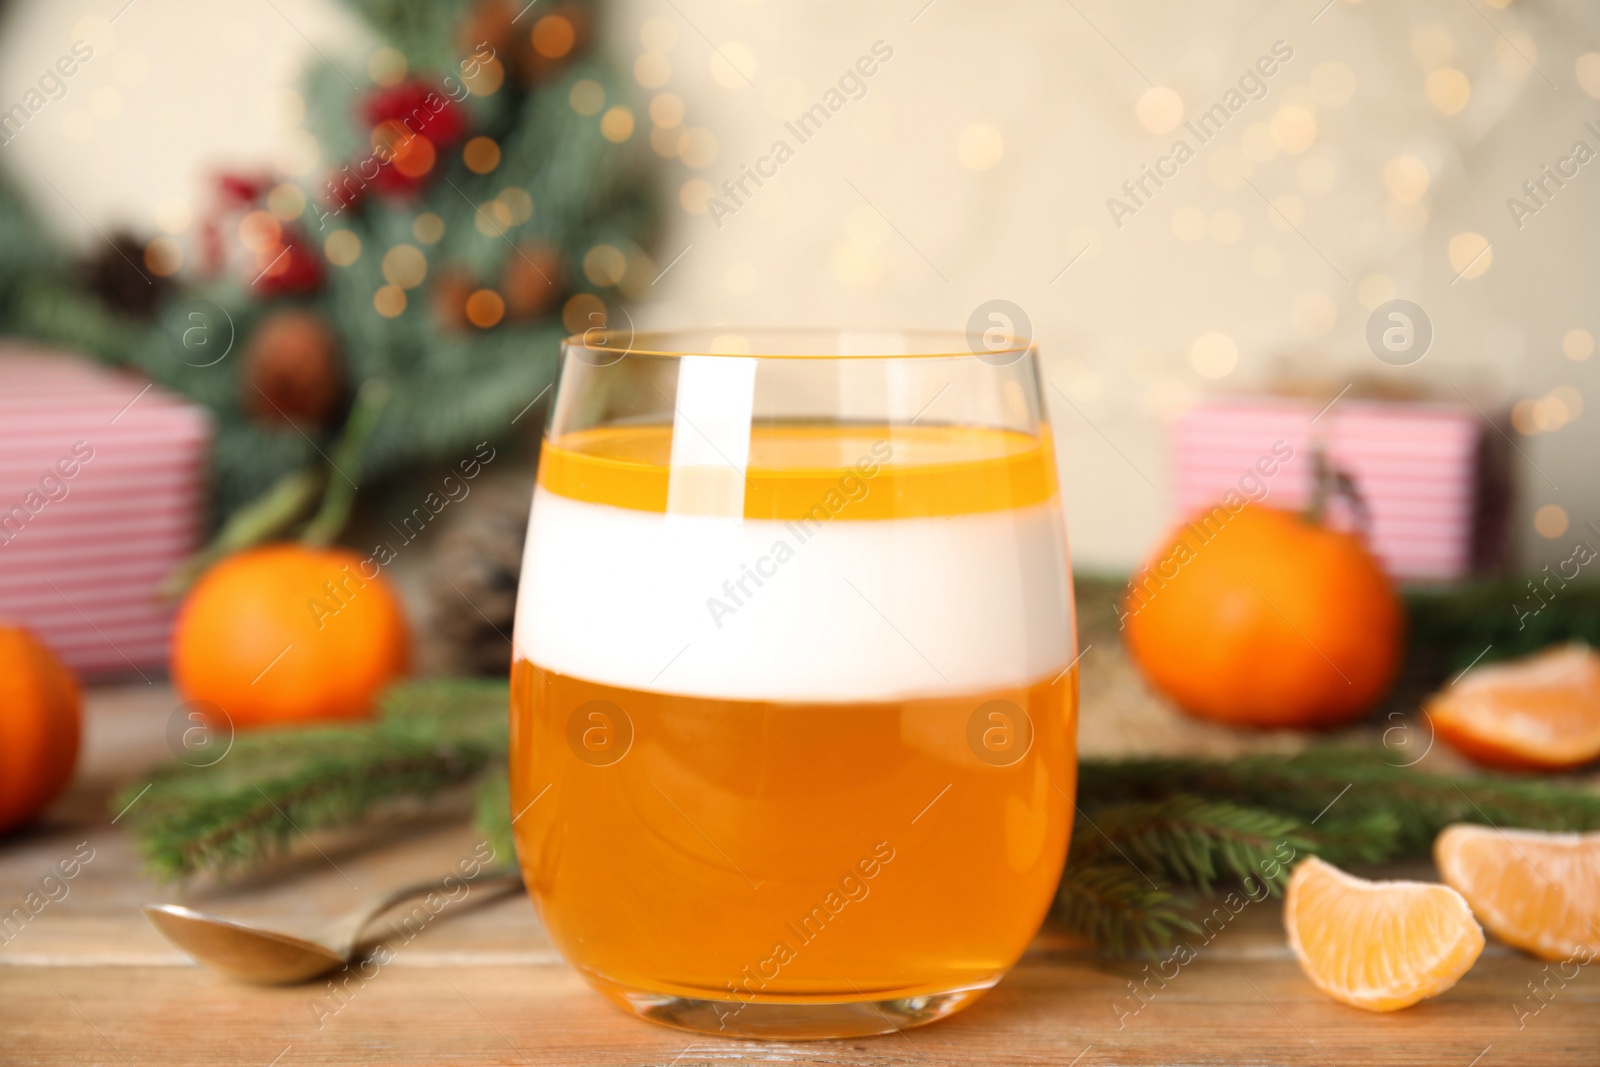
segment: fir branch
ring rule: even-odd
[[[1152,883],[1121,861],[1070,863],[1062,877],[1053,914],[1057,922],[1069,932],[1087,938],[1100,948],[1120,955],[1134,950],[1152,952],[1175,942],[1180,935],[1194,931],[1194,926],[1185,916],[1187,903],[1170,890]]]
[[[1294,816],[1312,824],[1327,816],[1336,828],[1352,820],[1375,819],[1386,813],[1395,820],[1392,851],[1384,859],[1427,854],[1434,836],[1449,823],[1462,821],[1551,830],[1600,829],[1600,796],[1590,789],[1558,780],[1522,778],[1505,775],[1435,775],[1388,763],[1380,751],[1330,746],[1311,749],[1293,757],[1251,756],[1225,761],[1166,759],[1084,762],[1080,770],[1080,790],[1090,805],[1157,800],[1181,794],[1214,797]]]
[[[1428,691],[1476,662],[1488,663],[1529,654],[1556,644],[1579,639],[1600,648],[1600,582],[1570,582],[1555,578],[1556,586],[1541,585],[1536,593],[1534,581],[1521,577],[1438,590],[1412,590],[1404,595],[1409,642],[1401,687]]]
[[[1330,815],[1305,831],[1314,843],[1312,851],[1329,862],[1340,865],[1383,863],[1401,854],[1404,850],[1401,819],[1394,811],[1376,809],[1342,816]]]
[[[1144,905],[1150,893],[1192,889],[1203,896],[1250,875],[1279,889],[1294,859],[1314,854],[1343,865],[1428,858],[1436,834],[1454,821],[1558,831],[1600,828],[1600,794],[1570,783],[1492,775],[1453,776],[1428,774],[1386,763],[1381,752],[1327,746],[1292,757],[1251,756],[1225,761],[1166,759],[1083,762],[1080,768],[1080,807],[1087,815],[1075,831],[1056,913],[1064,923],[1109,950],[1168,948],[1178,930],[1168,916],[1152,917]],[[1195,902],[1173,894],[1169,908],[1192,924]],[[1086,897],[1076,872],[1081,865],[1097,895]],[[1116,880],[1098,872],[1120,865],[1124,877]],[[1099,926],[1090,908],[1105,910]],[[1278,852],[1280,841],[1293,852]]]
[[[130,810],[132,829],[150,870],[170,879],[207,871],[224,873],[247,867],[286,849],[302,833],[354,824],[397,799],[426,799],[476,778],[505,754],[506,689],[502,684],[453,680],[396,687],[385,699],[382,717],[374,724],[284,730],[239,736],[226,756],[211,767],[178,766],[157,773],[149,790]],[[113,802],[119,808],[133,803],[141,787],[131,787]]]
[[[1343,864],[1426,857],[1437,832],[1453,821],[1471,821],[1544,830],[1600,828],[1600,794],[1567,782],[1490,775],[1438,776],[1386,763],[1382,752],[1323,746],[1293,757],[1251,756],[1223,761],[1188,759],[1084,760],[1080,767],[1080,810],[1054,914],[1061,924],[1109,951],[1154,951],[1193,931],[1215,895],[1257,879],[1276,892],[1294,859],[1313,853]],[[478,779],[478,823],[498,851],[512,849],[509,793],[504,772],[507,689],[502,682],[442,681],[399,685],[385,697],[382,717],[373,723],[246,734],[213,768],[176,767],[158,774],[154,786],[129,812],[139,848],[155,871],[168,877],[240,870],[283,850],[303,831],[338,827],[376,816],[399,800],[425,799]],[[137,796],[136,786],[114,802],[119,810]]]
[[[1250,877],[1264,881],[1275,892],[1286,880],[1285,858],[1314,849],[1297,819],[1260,808],[1246,807],[1227,801],[1182,795],[1155,802],[1126,804],[1108,808],[1076,825],[1069,854],[1073,862],[1103,863],[1119,855],[1142,873],[1210,893],[1218,881],[1241,882]]]

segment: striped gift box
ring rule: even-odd
[[[1172,429],[1174,494],[1179,520],[1212,505],[1231,490],[1262,497],[1271,507],[1304,508],[1313,485],[1312,448],[1323,447],[1330,461],[1352,478],[1370,513],[1369,545],[1391,575],[1400,580],[1442,581],[1463,578],[1473,569],[1482,489],[1480,466],[1486,423],[1472,408],[1410,402],[1344,400],[1324,412],[1320,402],[1290,398],[1227,398],[1205,401],[1179,416]],[[1274,446],[1292,451],[1292,459],[1257,467],[1262,456],[1273,457]]]
[[[210,435],[209,415],[199,408],[134,377],[114,373],[81,358],[0,341],[0,619],[26,624],[73,669],[84,674],[131,673],[165,666],[174,606],[157,598],[158,584],[195,549],[200,530],[204,460]]]

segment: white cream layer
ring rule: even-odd
[[[577,501],[538,488],[534,497],[515,623],[516,655],[555,672],[621,688],[740,700],[847,702],[968,694],[1050,678],[1072,662],[1074,643],[1067,549],[1057,500],[1018,510],[930,518],[800,523],[654,513]]]

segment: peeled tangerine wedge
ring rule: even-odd
[[[1370,881],[1354,877],[1314,857],[1301,861],[1292,874],[1286,894],[1285,921],[1289,943],[1308,978],[1318,989],[1342,1003],[1372,1011],[1393,1011],[1448,990],[1474,964],[1485,944],[1483,933],[1462,895],[1448,886],[1407,881]]]
[[[1437,733],[1455,748],[1481,764],[1514,769],[1564,769],[1586,764],[1600,757],[1600,654],[1582,644],[1569,644],[1518,660],[1470,670],[1464,678],[1436,694],[1425,707]]]
[[[1550,961],[1581,957],[1584,963],[1600,955],[1600,833],[1550,833],[1520,830],[1502,830],[1465,824],[1448,827],[1435,841],[1435,859],[1444,880],[1466,898],[1475,914],[1499,939]]]

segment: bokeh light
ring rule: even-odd
[[[1151,133],[1159,135],[1169,133],[1182,122],[1185,112],[1184,103],[1180,95],[1172,89],[1164,86],[1152,86],[1140,95],[1135,106],[1135,115],[1141,125]]]
[[[331,232],[324,243],[324,253],[329,262],[336,266],[345,267],[352,265],[359,259],[362,249],[362,243],[358,235],[351,230],[341,229]]]
[[[1567,359],[1576,362],[1586,361],[1593,355],[1596,346],[1594,336],[1589,330],[1582,328],[1571,328],[1564,333],[1561,343],[1562,352]]]
[[[407,304],[407,298],[405,290],[395,285],[390,284],[382,287],[375,293],[373,302],[375,310],[382,316],[388,318],[395,318],[405,311]]]
[[[1468,280],[1482,276],[1490,267],[1493,261],[1493,252],[1489,241],[1480,234],[1468,231],[1455,235],[1449,240],[1447,254],[1452,272],[1461,279]]]
[[[687,181],[680,187],[679,201],[684,210],[692,214],[706,214],[709,208],[709,202],[714,195],[713,190],[709,183],[702,179],[696,178]]]
[[[1428,75],[1424,88],[1429,99],[1439,111],[1448,116],[1454,116],[1463,110],[1469,102],[1472,94],[1471,83],[1465,74],[1458,69],[1446,67],[1434,71]]]
[[[957,141],[957,154],[962,166],[971,171],[981,172],[993,169],[1002,159],[1005,148],[1005,138],[999,129],[986,122],[975,122],[966,126],[961,132]]]
[[[463,150],[463,160],[468,169],[477,174],[485,174],[491,172],[498,167],[501,157],[500,147],[492,138],[485,136],[477,136],[468,141]]]
[[[600,83],[590,79],[583,79],[574,83],[569,93],[569,105],[580,115],[591,116],[599,113],[605,102],[606,96],[604,87]]]
[[[497,199],[509,212],[510,225],[519,225],[529,220],[533,216],[534,206],[532,198],[523,188],[513,186],[502,190]]]
[[[374,83],[382,87],[389,87],[399,84],[405,77],[408,71],[408,63],[403,53],[392,47],[385,46],[374,51],[368,60],[367,67],[368,74]]]
[[[496,291],[489,289],[480,289],[473,292],[466,301],[465,312],[469,323],[481,329],[487,329],[496,325],[503,319],[505,312],[504,298]]]
[[[712,77],[720,86],[730,89],[746,88],[753,84],[757,75],[757,63],[755,55],[751,49],[740,42],[730,41],[722,44],[712,51],[710,62]]]
[[[626,267],[626,258],[618,248],[609,244],[601,244],[593,247],[585,255],[583,261],[583,269],[585,276],[592,284],[602,287],[614,286],[622,280]]]
[[[633,70],[635,79],[642,87],[649,89],[660,89],[670,81],[672,73],[672,62],[663,54],[652,52],[644,52],[635,61]]]
[[[424,280],[427,272],[426,256],[415,245],[401,244],[395,246],[385,253],[381,262],[381,272],[386,281],[403,289],[414,288]]]
[[[607,110],[602,117],[600,126],[602,135],[611,142],[619,143],[630,138],[635,128],[635,120],[632,110],[626,106],[618,105]]]
[[[649,113],[652,123],[660,127],[669,128],[678,126],[684,120],[686,108],[683,99],[675,93],[669,92],[656,93],[649,105]]]
[[[145,247],[143,257],[146,268],[158,276],[167,277],[176,274],[183,264],[183,250],[176,240],[169,236],[161,236],[150,241]]]
[[[1215,380],[1229,376],[1237,366],[1239,353],[1236,343],[1228,334],[1218,331],[1212,331],[1200,335],[1191,343],[1188,353],[1190,363],[1196,373],[1205,378]]]
[[[1279,109],[1272,119],[1270,125],[1274,141],[1285,154],[1296,155],[1307,150],[1316,142],[1317,124],[1315,116],[1308,110],[1300,107],[1287,106]]]
[[[1600,52],[1590,52],[1582,55],[1575,61],[1575,74],[1580,86],[1588,96],[1600,99]]]
[[[267,207],[274,217],[285,222],[299,218],[305,211],[307,203],[304,193],[298,186],[282,182],[271,190],[267,199]]]
[[[1542,506],[1534,513],[1533,524],[1538,534],[1547,539],[1555,539],[1565,534],[1569,526],[1569,518],[1567,512],[1559,505],[1551,503]]]
[[[1391,196],[1402,203],[1414,203],[1427,193],[1430,177],[1427,166],[1414,156],[1403,155],[1392,158],[1385,164],[1383,174],[1385,184]]]
[[[539,18],[534,24],[531,33],[531,42],[536,53],[547,59],[558,59],[567,55],[573,48],[576,42],[576,30],[571,21],[562,14],[552,13]]]
[[[443,238],[445,231],[445,223],[439,215],[431,212],[426,212],[417,216],[412,225],[412,232],[415,239],[424,244],[434,244]]]
[[[577,293],[570,297],[563,306],[562,317],[564,327],[570,333],[579,333],[592,328],[605,328],[608,324],[609,318],[606,306],[600,298],[590,293]]]

